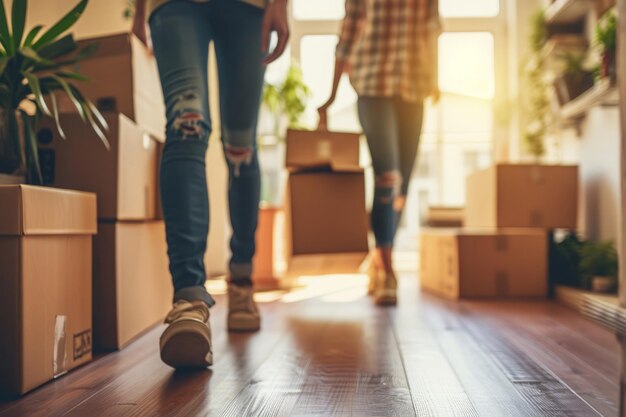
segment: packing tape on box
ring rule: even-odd
[[[64,315],[57,315],[55,319],[53,353],[53,377],[56,378],[66,373],[67,371],[67,362],[66,341],[66,327],[67,317]]]

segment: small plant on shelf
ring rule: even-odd
[[[595,243],[588,242],[582,246],[580,252],[580,261],[579,268],[583,289],[591,289],[597,292],[613,292],[617,287],[618,261],[617,251],[612,241],[606,241]]]
[[[601,55],[600,74],[602,78],[608,78],[612,80],[616,80],[616,65],[617,33],[618,20],[615,11],[611,10],[603,15],[599,21],[595,29],[595,41]]]
[[[93,47],[79,48],[72,34],[66,34],[81,16],[88,4],[88,0],[82,0],[62,18],[45,32],[40,24],[26,33],[25,26],[28,0],[13,0],[11,13],[7,13],[4,4],[0,1],[0,174],[19,176],[24,175],[30,184],[42,184],[35,133],[40,118],[45,115],[54,117],[60,134],[64,137],[59,121],[59,113],[56,94],[61,93],[67,95],[84,121],[90,124],[107,147],[108,144],[103,132],[107,127],[105,121],[93,103],[86,99],[72,81],[77,80],[87,80],[81,74],[71,71],[69,67],[79,62],[93,52]]]
[[[587,55],[581,52],[568,52],[560,55],[559,59],[563,65],[562,73],[555,78],[554,85],[557,97],[561,105],[565,104],[570,101],[578,97],[594,85],[594,76],[593,72],[586,69],[586,65]]]

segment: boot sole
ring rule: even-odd
[[[160,340],[160,352],[162,361],[166,364],[176,369],[191,368],[205,368],[212,365],[213,361],[213,357],[211,349],[210,331],[206,325],[202,323],[193,321],[182,321],[170,325],[164,332]]]
[[[375,303],[380,306],[392,306],[397,304],[397,296],[396,291],[387,291],[383,290],[378,292],[375,296]]]

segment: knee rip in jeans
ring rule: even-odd
[[[233,168],[233,174],[235,178],[239,177],[241,173],[241,167],[243,163],[247,165],[251,164],[253,156],[253,146],[234,146],[229,144],[225,144],[224,150],[226,157],[232,166]]]
[[[378,175],[375,180],[375,186],[376,190],[375,195],[377,202],[385,204],[389,204],[394,203],[394,207],[397,211],[397,206],[401,206],[403,196],[400,195],[400,191],[403,179],[399,171],[390,171]]]
[[[209,126],[201,111],[195,109],[199,106],[199,96],[194,92],[188,92],[180,95],[177,100],[174,110],[176,115],[172,124],[172,129],[182,140],[192,139],[203,140],[209,133]]]

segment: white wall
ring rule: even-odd
[[[219,275],[225,273],[227,261],[230,252],[227,241],[230,234],[227,205],[227,172],[220,141],[220,130],[218,100],[217,78],[214,70],[210,76],[211,93],[210,98],[212,111],[213,131],[207,156],[207,174],[209,182],[209,190],[211,202],[211,230],[209,238],[209,249],[206,256],[207,270],[210,275]],[[131,23],[123,18],[123,12],[127,0],[91,0],[84,14],[72,31],[79,38],[98,36],[128,31]],[[76,4],[77,0],[29,0],[27,28],[40,24],[49,25],[55,22]],[[4,0],[5,6],[10,8],[11,0]],[[211,59],[214,64],[213,55]]]

